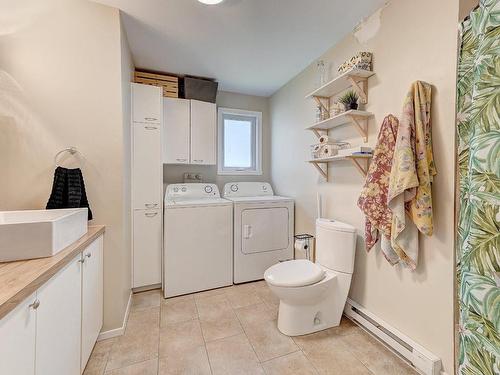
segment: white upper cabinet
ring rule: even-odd
[[[190,100],[169,98],[164,98],[163,105],[164,121],[163,144],[163,163],[168,164],[189,164],[190,136]]]
[[[133,127],[133,137],[132,142],[133,146],[132,157],[132,197],[134,209],[156,209],[161,207],[162,199],[162,175],[161,152],[161,125],[157,124],[135,124]]]
[[[103,238],[102,236],[97,239],[84,250],[82,254],[82,265],[83,269],[82,276],[82,324],[81,371],[82,373],[88,361],[103,324]]]
[[[164,98],[163,164],[189,164],[212,165],[216,165],[216,104],[193,100]]]
[[[40,304],[36,311],[37,316],[36,331],[36,375],[53,375],[57,374],[74,375],[80,375],[81,337],[81,285],[82,269],[81,254],[79,254],[61,271],[38,290],[37,295]]]
[[[216,164],[216,104],[193,100],[191,100],[191,164],[212,165]]]
[[[6,316],[0,320],[0,374],[33,375],[35,372],[35,347],[36,325],[36,294],[33,294],[20,304]]]
[[[134,83],[131,84],[132,90],[132,114],[133,122],[138,123],[152,123],[161,124],[161,112],[162,90],[160,87]]]

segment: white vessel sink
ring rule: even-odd
[[[12,211],[0,211],[0,262],[29,259],[53,256],[82,237],[88,230],[88,208],[78,208],[74,209],[36,210]]]

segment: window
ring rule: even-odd
[[[219,108],[218,113],[218,174],[225,175],[262,175],[261,157],[262,151],[261,143],[262,125],[262,113],[235,109]]]

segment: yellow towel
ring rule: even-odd
[[[436,173],[433,157],[432,146],[430,113],[431,109],[431,85],[421,81],[417,81],[412,84],[405,100],[394,153],[389,184],[388,199],[388,205],[393,212],[391,231],[391,245],[401,262],[412,269],[416,269],[418,258],[418,234],[417,230],[428,236],[432,235],[433,228],[431,184]],[[408,216],[412,221],[407,220]]]

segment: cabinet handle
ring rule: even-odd
[[[150,130],[156,130],[157,128],[158,127],[150,126],[145,126],[145,129]]]
[[[150,204],[145,204],[145,207],[148,208],[155,208],[159,205],[158,204],[148,203]]]
[[[184,162],[188,159],[176,159],[176,161],[183,162]]]
[[[158,213],[156,212],[154,213],[145,213],[145,216],[148,217],[153,217],[157,215]]]
[[[79,258],[78,263],[83,263],[81,264],[85,263],[85,258],[81,259],[80,260]]]
[[[88,253],[84,255],[85,257],[90,258],[91,258],[91,253]]]
[[[34,299],[36,300],[31,304],[30,303],[29,307],[35,310],[38,309],[39,305],[40,307],[40,301],[38,299]]]
[[[144,119],[147,121],[157,121],[157,118],[148,117]]]
[[[194,162],[204,162],[204,160],[200,159],[194,159]]]

